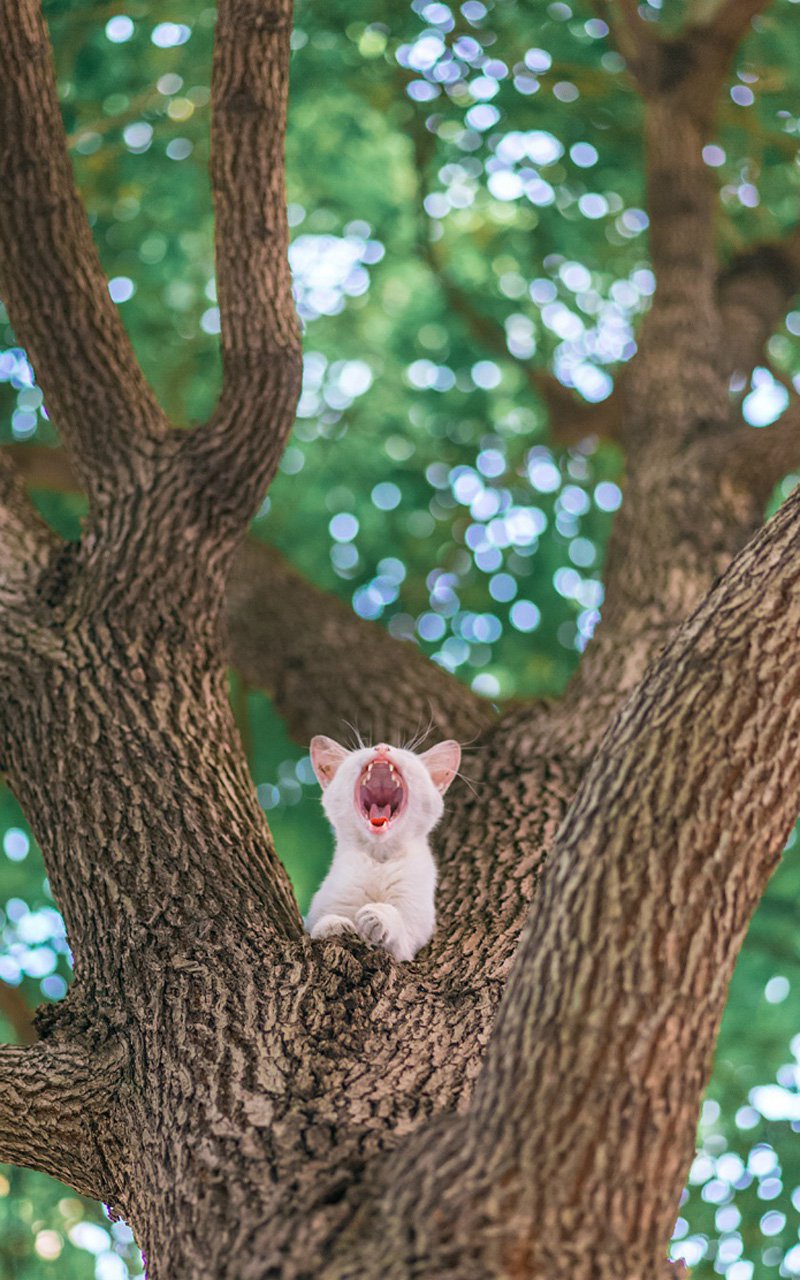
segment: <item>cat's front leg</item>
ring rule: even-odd
[[[310,930],[310,936],[314,939],[328,938],[340,936],[344,934],[354,934],[359,932],[353,919],[332,913],[322,914]]]
[[[399,912],[393,905],[386,903],[370,903],[360,908],[356,913],[355,919],[358,932],[366,940],[387,950],[397,961],[409,961],[413,959],[414,952],[411,946],[403,919]]]

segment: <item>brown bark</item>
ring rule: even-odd
[[[55,88],[49,39],[38,5],[21,1],[0,6],[0,287],[14,331],[22,335],[50,410],[66,442],[74,446],[74,463],[94,499],[149,473],[153,448],[166,430],[163,415],[145,381],[108,290],[83,207],[76,192]]]
[[[693,1151],[698,1100],[704,1087],[733,964],[749,921],[796,815],[798,686],[794,667],[780,658],[796,631],[800,498],[796,496],[741,555],[654,667],[612,727],[608,748],[594,760],[553,850],[553,873],[546,877],[507,988],[475,1103],[473,1161],[482,1164],[485,1218],[526,1223],[537,1259],[532,1274],[549,1274],[560,1256],[593,1254],[597,1274],[614,1274],[618,1249],[627,1275],[644,1275],[673,1224],[676,1204]],[[478,1138],[489,1118],[513,1099],[505,1136],[488,1153]],[[614,945],[586,948],[585,940],[612,918]],[[522,1099],[535,1099],[536,1120],[521,1113]],[[608,1152],[623,1168],[610,1179]],[[573,1230],[575,1204],[581,1205],[581,1228]],[[557,954],[558,983],[551,981]],[[736,696],[744,684],[751,697]]]
[[[4,982],[0,984],[0,1011],[13,1029],[17,1042],[22,1045],[29,1045],[35,1042],[36,1038],[33,1026],[32,1012],[20,991]]]
[[[379,625],[362,621],[344,603],[312,586],[275,550],[250,538],[239,551],[229,579],[227,595],[228,650],[231,661],[249,683],[269,691],[290,732],[297,740],[307,742],[316,731],[340,736],[348,731],[348,722],[373,741],[405,741],[428,728],[430,733],[470,742],[493,721],[492,708],[439,667],[427,661],[413,644],[391,638]]]
[[[718,298],[723,320],[726,353],[730,370],[748,376],[755,365],[764,359],[764,347],[778,324],[784,317],[800,288],[800,227],[794,227],[782,240],[760,244],[743,251],[722,272],[718,281]]]
[[[747,383],[755,366],[766,361],[765,346],[800,290],[800,227],[793,228],[783,239],[756,244],[742,251],[717,273],[717,301],[724,337],[724,368],[728,377],[737,374]],[[618,370],[612,394],[598,404],[587,403],[579,394],[560,383],[556,377],[525,360],[517,361],[529,386],[546,408],[550,440],[558,446],[570,446],[593,435],[602,439],[620,440],[626,377],[631,370],[628,364]],[[510,360],[505,331],[453,278],[436,244],[429,240],[425,224],[420,231],[420,252],[438,280],[451,312],[459,317],[482,350]]]
[[[748,920],[797,811],[800,681],[790,655],[799,623],[800,495],[753,539],[767,470],[741,461],[754,442],[732,420],[712,229],[713,197],[699,152],[712,127],[712,94],[755,5],[725,0],[712,23],[664,43],[625,2],[618,30],[646,99],[649,203],[657,291],[625,389],[626,500],[609,553],[604,626],[562,704],[512,709],[496,722],[413,652],[319,596],[263,548],[249,546],[231,574],[234,553],[290,429],[299,376],[299,345],[285,261],[282,167],[290,4],[222,0],[214,69],[214,183],[226,385],[212,422],[189,435],[153,425],[143,385],[118,362],[114,403],[136,403],[100,438],[92,416],[70,418],[73,375],[48,374],[65,444],[93,499],[83,540],[65,548],[39,522],[4,454],[0,460],[0,731],[3,767],[37,834],[77,961],[70,997],[40,1020],[40,1044],[0,1050],[0,1157],[47,1170],[126,1215],[144,1249],[152,1280],[495,1278],[630,1280],[668,1275],[665,1255],[731,968]],[[248,680],[268,682],[297,731],[325,729],[361,695],[347,667],[380,670],[389,658],[406,719],[429,713],[444,733],[478,732],[474,793],[456,791],[438,845],[440,926],[429,949],[405,966],[353,939],[310,943],[254,794],[226,695],[221,626],[225,586],[239,664]],[[0,137],[28,122],[50,121],[21,172],[4,155],[7,207],[19,200],[40,219],[42,270],[64,278],[65,308],[77,283],[53,244],[85,234],[78,215],[46,197],[63,145],[52,115],[55,96],[35,0],[0,9]],[[14,235],[0,235],[0,277],[12,280],[19,337],[47,365],[38,336],[67,312],[40,315],[11,262]],[[79,283],[92,295],[68,314],[89,344],[104,285],[87,268]],[[376,706],[376,728],[394,729],[395,697]],[[270,600],[254,600],[256,576],[272,585]],[[38,75],[25,72],[33,40]]]
[[[291,299],[283,151],[289,75],[289,38],[292,20],[291,0],[227,0],[219,6],[212,76],[212,188],[216,229],[216,279],[221,321],[223,389],[214,417],[187,438],[186,449],[203,503],[215,506],[220,521],[218,542],[232,552],[276,468],[293,423],[302,370],[300,327]]]
[[[102,1153],[103,1139],[94,1129],[107,1118],[110,1108],[107,1092],[120,1087],[118,1052],[95,1045],[82,1045],[75,1040],[67,1046],[38,1044],[31,1047],[0,1046],[0,1160],[32,1166],[69,1183],[83,1194],[96,1198],[103,1197],[109,1187],[108,1170]]]
[[[408,740],[429,726],[429,733],[470,742],[494,720],[492,708],[419,652],[413,645],[392,638],[380,626],[360,620],[343,602],[310,584],[275,550],[250,538],[236,554],[227,585],[226,604],[227,656],[247,683],[268,691],[294,739],[307,743],[316,731],[345,737],[354,725],[374,739]],[[0,455],[13,461],[17,471],[30,488],[72,491],[78,486],[64,450],[26,444],[7,446]],[[397,687],[405,691],[401,701],[395,696]],[[352,653],[358,652],[358,667],[353,666]]]

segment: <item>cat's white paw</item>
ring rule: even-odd
[[[398,960],[405,961],[413,959],[413,955],[407,941],[406,930],[401,916],[394,906],[384,903],[373,903],[361,907],[356,913],[355,921],[358,932],[367,941],[386,950]]]
[[[392,921],[389,913],[397,914],[395,909],[388,905],[380,904],[369,904],[359,909],[356,915],[356,923],[358,931],[364,939],[376,945],[385,946],[392,936]]]
[[[310,931],[310,936],[315,939],[335,937],[350,933],[354,934],[358,932],[356,926],[352,920],[346,917],[334,914],[324,914],[317,922]]]

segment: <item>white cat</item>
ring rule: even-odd
[[[444,811],[443,795],[458,771],[461,753],[458,742],[446,740],[422,754],[385,744],[349,751],[330,738],[321,735],[313,738],[310,745],[311,763],[323,790],[322,804],[336,837],[332,867],[312,900],[305,924],[313,939],[355,932],[370,942],[382,947],[399,961],[409,961],[431,939],[435,925],[434,897],[436,869],[427,838]]]

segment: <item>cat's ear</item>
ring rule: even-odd
[[[348,754],[347,750],[334,740],[324,735],[318,735],[312,738],[310,745],[310,758],[316,777],[324,790],[332,781],[338,769]]]
[[[461,749],[459,743],[453,740],[446,740],[434,746],[420,756],[431,777],[434,784],[441,793],[446,792],[458,771],[461,758]]]

